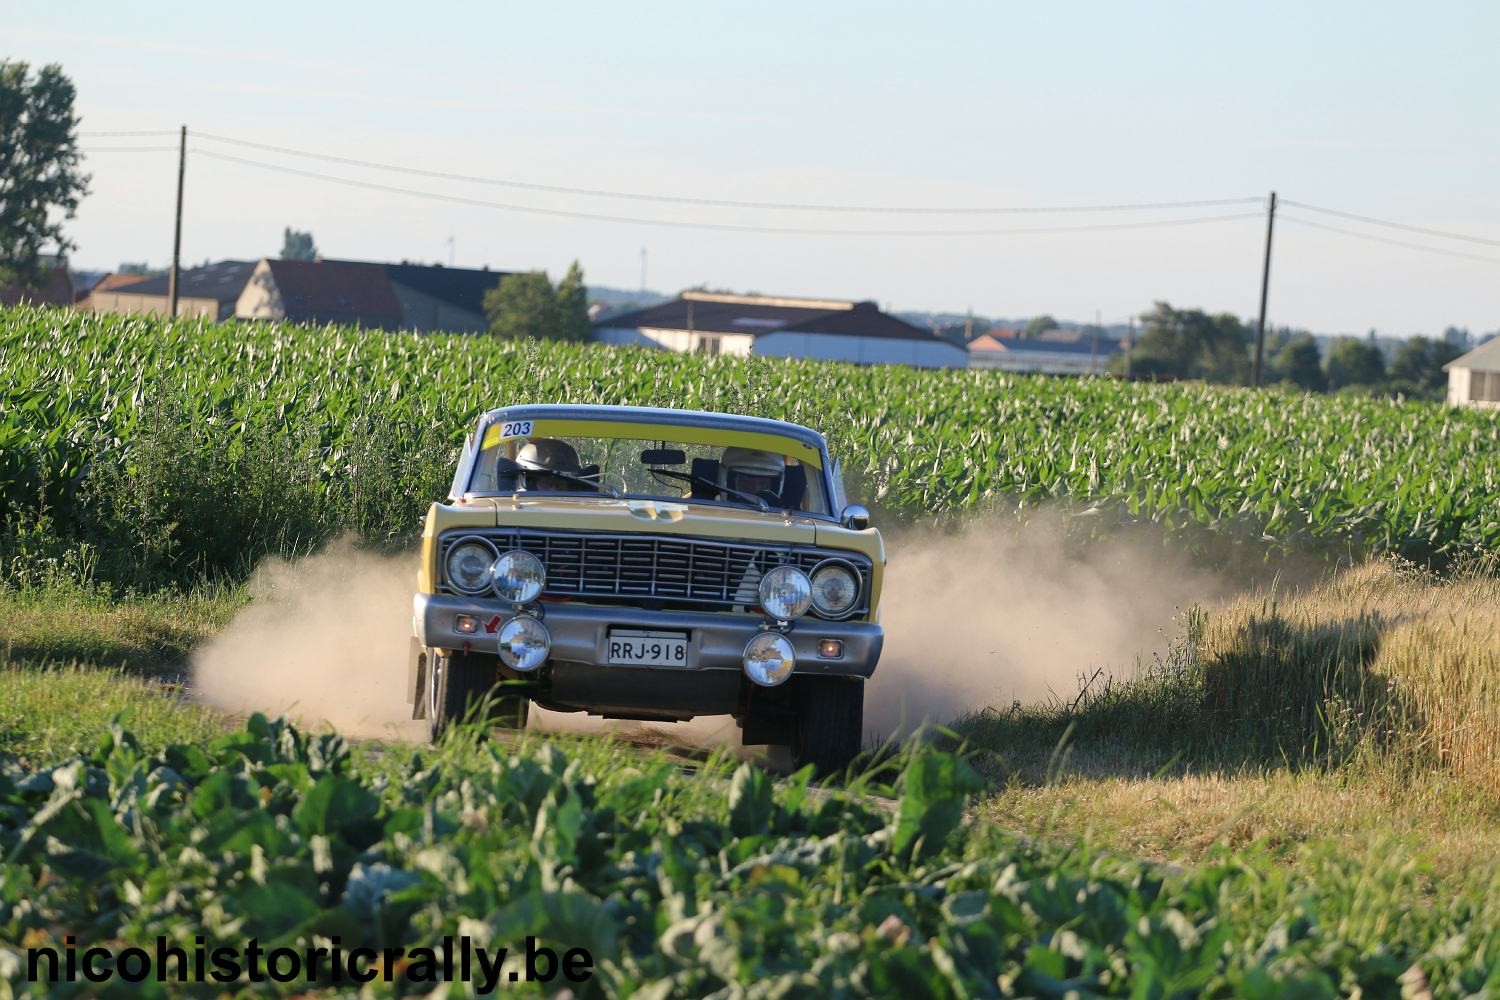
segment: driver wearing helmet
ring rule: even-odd
[[[572,446],[560,440],[547,438],[535,438],[520,448],[515,461],[524,476],[524,490],[544,492],[573,492],[590,491],[590,486],[577,480],[582,473],[578,454]]]
[[[785,481],[786,463],[782,457],[768,452],[738,447],[726,447],[723,452],[720,461],[721,484],[727,488],[760,497],[772,503],[779,503]]]

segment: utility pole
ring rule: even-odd
[[[1260,306],[1257,324],[1256,340],[1252,376],[1252,386],[1257,388],[1261,386],[1262,379],[1266,313],[1273,230],[1277,199],[1276,193],[1272,190],[1269,201],[1261,287]]]
[[[1098,374],[1097,369],[1098,344],[1102,320],[1100,310],[1096,310],[1096,320],[1093,329],[1091,344],[1090,374]]]
[[[179,166],[177,188],[173,252],[169,280],[169,316],[174,319],[178,316],[179,294],[179,276],[181,233],[186,143],[186,126],[182,125],[180,131]]]

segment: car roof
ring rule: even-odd
[[[490,410],[481,418],[484,424],[516,420],[568,420],[651,423],[669,426],[711,427],[726,430],[752,431],[786,436],[801,441],[819,451],[825,451],[827,446],[823,435],[804,426],[789,422],[758,417],[673,408],[617,405],[547,404],[521,404]]]

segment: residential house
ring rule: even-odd
[[[255,266],[254,261],[226,260],[179,270],[178,293],[178,316],[183,317],[203,317],[217,321],[235,316],[236,304]],[[168,315],[170,311],[170,279],[168,275],[147,276],[112,274],[100,280],[80,303],[80,308],[98,312],[135,314]]]
[[[891,363],[933,368],[964,367],[966,360],[964,349],[882,311],[874,302],[695,292],[684,292],[674,300],[604,320],[594,325],[595,339],[603,343],[649,346],[668,350],[716,355],[810,358],[866,364]]]
[[[381,329],[459,332],[479,332],[489,329],[483,308],[484,293],[497,287],[505,272],[420,265],[320,259],[311,261],[268,259],[259,261],[239,298],[235,312],[240,318],[282,320],[300,323],[346,323]]]
[[[1447,399],[1450,404],[1500,409],[1500,336],[1496,336],[1444,366],[1449,376]]]

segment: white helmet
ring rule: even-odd
[[[763,495],[773,498],[779,498],[783,488],[786,466],[784,458],[769,452],[739,447],[729,447],[724,450],[720,460],[721,482],[725,487],[759,496]]]

